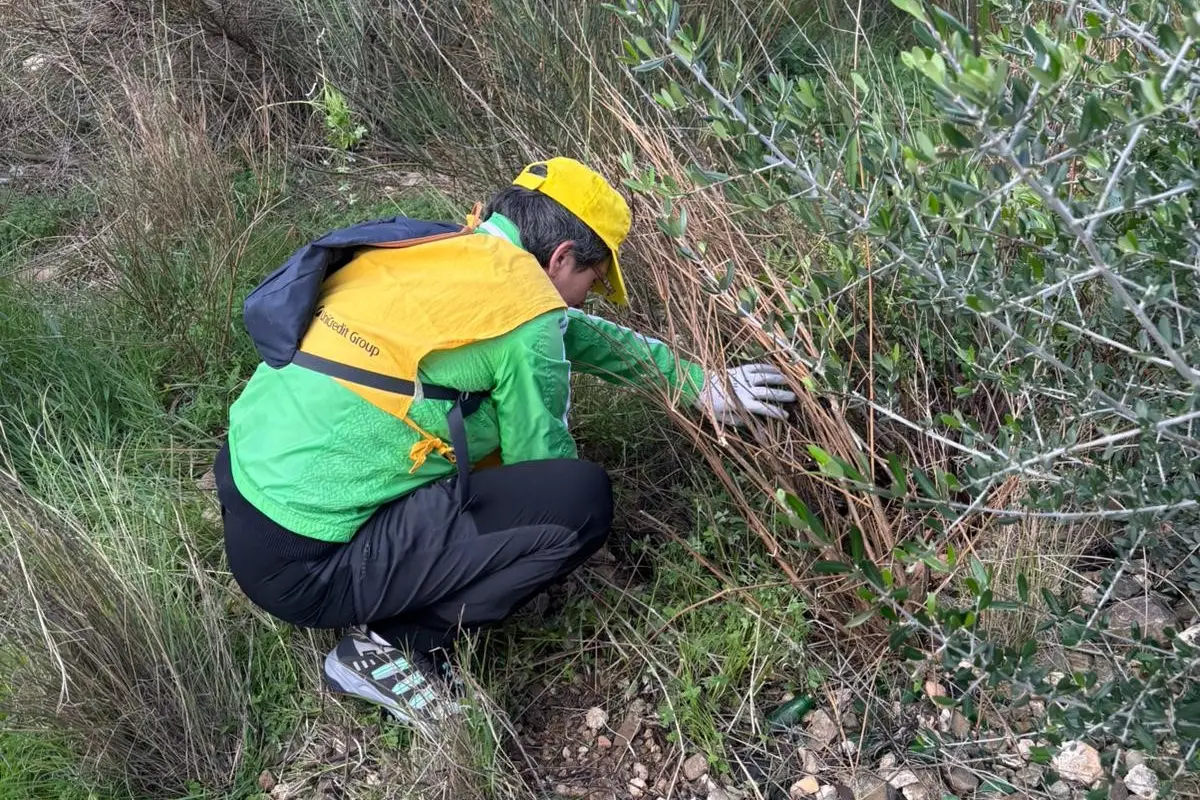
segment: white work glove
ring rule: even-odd
[[[699,396],[699,405],[711,411],[716,419],[725,424],[737,426],[742,424],[738,402],[749,413],[777,419],[787,419],[787,410],[773,403],[792,403],[797,398],[792,391],[770,387],[786,385],[786,378],[779,369],[769,364],[749,364],[727,370],[730,385],[728,389],[719,373],[707,375],[704,387]]]

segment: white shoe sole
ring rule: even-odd
[[[421,722],[412,715],[405,711],[401,703],[394,697],[390,696],[338,660],[335,652],[331,651],[326,656],[324,662],[324,676],[331,689],[338,693],[358,698],[382,706],[399,722],[415,725]]]
[[[462,711],[462,705],[455,701],[440,699],[419,715],[411,713],[397,698],[382,690],[342,663],[336,656],[336,651],[330,651],[326,656],[324,662],[324,677],[331,690],[337,693],[356,698],[381,706],[394,718],[401,723],[419,727],[454,716]]]

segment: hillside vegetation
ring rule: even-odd
[[[693,798],[729,798],[1189,797],[1200,791],[1200,228],[1200,6],[1195,1],[817,0],[616,0],[0,0],[0,605],[0,798]],[[473,710],[438,739],[417,736],[322,688],[318,664],[337,632],[295,629],[268,618],[242,596],[227,570],[210,468],[232,403],[258,360],[239,320],[244,294],[307,239],[346,222],[395,215],[458,220],[529,161],[560,154],[583,159],[623,186],[636,212],[626,263],[631,309],[594,308],[670,342],[712,370],[761,358],[783,367],[799,397],[790,419],[724,429],[654,392],[613,392],[580,378],[571,411],[582,452],[613,472],[619,514],[610,545],[569,581],[504,626],[470,641],[462,658]]]

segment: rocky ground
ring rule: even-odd
[[[1040,737],[1046,705],[1038,699],[1019,709],[989,707],[986,728],[937,702],[951,693],[936,679],[926,680],[920,697],[903,702],[870,695],[869,687],[825,686],[810,711],[792,725],[772,728],[765,722],[746,739],[765,767],[752,777],[732,740],[726,744],[732,764],[710,763],[707,754],[677,747],[678,738],[660,724],[654,685],[615,686],[602,676],[577,674],[571,681],[552,674],[533,683],[502,742],[523,796],[603,800],[947,800],[951,798],[1049,798],[1053,800],[1151,800],[1163,789],[1156,763],[1140,752],[1115,748],[1104,753],[1084,742],[1067,742],[1056,749]],[[442,786],[427,794],[413,795],[411,767],[381,756],[380,742],[391,722],[363,728],[327,726],[303,734],[299,748],[286,755],[282,779],[267,771],[261,776],[259,800],[330,799],[367,797],[455,797]],[[1135,626],[1158,635],[1168,624],[1182,630],[1182,639],[1200,646],[1200,628],[1191,602],[1173,603],[1130,575],[1105,588],[1098,575],[1083,575],[1099,588],[1081,598],[1083,606],[1102,605],[1113,613],[1112,630],[1120,636]],[[1061,654],[1065,668],[1106,670],[1102,659]],[[620,569],[606,552],[589,564],[616,582]],[[760,699],[768,708],[789,702],[793,696],[781,694]],[[1179,743],[1166,743],[1159,755],[1178,758]],[[444,783],[432,767],[426,777],[431,789]],[[936,743],[922,754],[919,742]]]
[[[857,727],[848,731],[845,721],[856,721],[851,708],[818,707],[803,720],[788,782],[763,791],[715,773],[703,754],[683,752],[670,745],[641,697],[621,708],[579,708],[567,691],[550,690],[542,708],[522,724],[520,743],[541,788],[553,797],[615,800],[659,798],[743,800],[760,796],[792,800],[941,800],[948,797],[1047,797],[1056,800],[1081,800],[1092,790],[1106,790],[1104,796],[1116,799],[1154,798],[1161,782],[1140,752],[1124,751],[1106,757],[1086,743],[1068,742],[1052,756],[1048,743],[1030,735],[990,736],[973,731],[957,711],[938,711],[930,699],[945,689],[932,681],[925,687],[929,698],[921,704],[919,728],[944,742],[946,752],[962,755],[921,760],[910,754],[888,752],[869,762],[856,751]]]

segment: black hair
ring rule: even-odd
[[[494,213],[499,213],[511,220],[518,227],[523,247],[535,257],[543,269],[548,268],[551,254],[564,241],[573,241],[577,270],[582,271],[593,268],[611,258],[611,252],[600,237],[585,223],[552,198],[540,192],[513,185],[498,191],[489,201],[481,217],[485,221]],[[544,165],[534,165],[533,170],[536,174],[540,166],[544,172]]]

